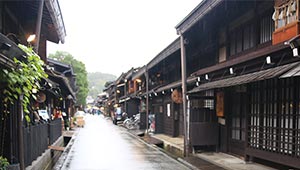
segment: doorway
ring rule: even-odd
[[[228,151],[233,154],[241,156],[244,156],[245,151],[246,133],[246,114],[248,106],[247,105],[247,95],[246,90],[239,90],[235,89],[235,90],[231,92],[228,96],[228,115],[229,116],[228,123],[228,135],[229,133],[228,140]]]

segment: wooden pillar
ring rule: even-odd
[[[148,123],[149,119],[148,121],[149,115],[149,93],[148,95],[149,89],[149,77],[148,70],[148,66],[146,65],[145,77],[146,79],[146,134],[148,134],[148,127],[149,129],[148,124]]]
[[[36,33],[36,39],[35,50],[38,55],[39,49],[39,47],[41,32],[42,18],[43,14],[44,0],[40,0],[40,2],[39,6],[37,19],[36,26],[36,30],[35,35]]]
[[[180,36],[181,52],[181,64],[182,82],[182,92],[183,106],[183,110],[184,128],[184,155],[185,157],[188,156],[190,148],[189,150],[189,148],[188,125],[187,118],[189,117],[187,114],[187,93],[186,94],[187,89],[187,85],[186,70],[186,54],[184,41],[184,37],[182,33],[180,32],[179,31]]]
[[[19,157],[20,169],[23,170],[25,169],[24,156],[25,152],[24,154],[24,147],[23,130],[23,113],[24,115],[23,110],[23,95],[21,95],[20,97],[19,95],[18,108],[17,120],[18,124],[18,143]]]
[[[38,54],[45,63],[47,63],[47,53],[46,48],[47,48],[46,44],[47,46],[46,38],[45,36],[41,34],[39,42],[39,48],[38,46],[39,50],[38,48]]]

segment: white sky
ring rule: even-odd
[[[109,0],[59,0],[67,34],[64,44],[60,44],[48,43],[48,54],[57,51],[64,51],[68,52],[74,57],[84,63],[88,72],[96,72],[109,73],[118,76],[123,72],[127,71],[132,67],[139,67],[146,64],[178,37],[175,26],[187,16],[202,0]]]

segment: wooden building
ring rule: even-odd
[[[185,52],[182,57],[186,57],[186,66],[187,77],[196,79],[198,83],[193,87],[188,87],[188,97],[190,105],[190,142],[194,149],[209,150],[215,150],[241,156],[248,160],[268,162],[272,165],[282,168],[300,168],[299,132],[300,128],[299,89],[299,75],[300,67],[298,51],[299,45],[299,0],[251,1],[232,1],[218,0],[212,1],[204,0],[186,17],[176,27],[178,33],[181,37],[181,44]]]
[[[155,114],[155,133],[161,133],[169,135],[174,137],[183,135],[183,117],[181,100],[175,100],[175,98],[172,99],[172,95],[176,94],[180,94],[181,89],[179,84],[176,82],[181,80],[180,61],[180,43],[178,38],[167,47],[163,50],[146,65],[146,74],[148,77],[148,91],[149,103],[148,105],[149,113]]]
[[[116,89],[115,82],[110,82],[106,84],[106,88],[102,91],[106,93],[107,93],[107,99],[105,104],[104,105],[104,113],[105,115],[110,117],[113,113],[114,109],[114,105],[116,104]]]
[[[29,35],[36,34],[36,39],[30,43],[41,58],[45,63],[47,62],[46,53],[46,40],[56,43],[63,42],[66,34],[62,17],[58,2],[57,0],[51,1],[28,1],[22,0],[18,1],[0,1],[0,69],[17,67],[13,60],[14,57],[22,61],[26,61],[26,55],[16,44],[23,44],[28,45],[27,39]],[[18,168],[23,169],[28,166],[52,144],[61,134],[61,122],[53,122],[50,124],[38,124],[27,127],[22,120],[25,120],[22,116],[23,110],[20,96],[20,100],[16,100],[13,105],[10,105],[9,110],[10,114],[4,114],[3,109],[3,100],[1,100],[0,106],[1,110],[0,115],[1,120],[0,127],[0,137],[1,141],[0,150],[0,155],[7,158],[12,165],[17,165]],[[41,90],[50,90],[49,84],[55,86],[57,84],[47,78],[41,81]],[[0,84],[0,88],[1,94],[6,84],[2,81]],[[39,135],[39,139],[33,137]]]
[[[67,121],[73,116],[74,116],[75,111],[76,95],[77,89],[78,91],[76,84],[76,76],[71,65],[65,64],[60,62],[53,59],[48,58],[48,63],[49,69],[47,70],[48,78],[49,79],[57,84],[56,86],[60,90],[57,97],[56,96],[56,100],[60,100],[59,101],[57,105],[61,108],[61,111],[65,112],[67,116],[64,116],[65,121]],[[50,107],[54,105],[49,103],[51,105],[48,108],[52,108]],[[51,110],[48,112],[53,113],[53,109],[51,112]]]

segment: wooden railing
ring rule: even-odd
[[[49,123],[33,125],[28,127],[24,127],[23,129],[24,143],[24,159],[25,167],[29,166],[35,160],[44,153],[47,148],[48,150],[48,146],[53,144],[62,134],[62,123],[61,119],[55,119]]]
[[[25,156],[24,157],[25,166],[27,166],[31,164],[33,160],[34,160],[42,154],[48,147],[48,124],[37,124],[39,125],[35,125],[27,127],[23,129],[24,141],[24,152]]]
[[[57,119],[53,120],[53,121],[49,123],[49,143],[50,145],[54,143],[62,134],[62,120],[60,119]]]

